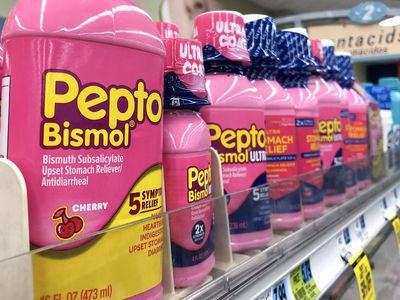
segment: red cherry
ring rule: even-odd
[[[75,229],[75,224],[72,222],[69,221],[65,224],[61,223],[57,225],[56,230],[58,236],[63,239],[68,239],[72,237],[75,233],[76,227]]]
[[[81,218],[76,216],[75,216],[71,218],[70,218],[69,222],[73,222],[75,227],[75,233],[76,233],[80,232],[83,226],[83,222]]]

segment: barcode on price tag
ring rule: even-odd
[[[355,275],[359,290],[361,300],[374,300],[376,299],[373,279],[371,267],[367,256],[362,249],[348,262],[352,267]]]
[[[310,300],[314,299],[318,296],[320,292],[313,278],[311,270],[310,261],[308,260],[304,262],[290,273],[290,279],[291,289],[294,296],[296,300]]]
[[[395,232],[398,246],[399,256],[400,254],[400,218],[396,216],[394,216],[391,218],[391,222]]]

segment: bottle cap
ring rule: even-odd
[[[211,11],[198,15],[195,19],[194,38],[201,42],[203,46],[204,62],[215,61],[228,61],[237,62],[243,64],[249,64],[250,60],[247,46],[243,15],[237,12],[231,11]]]
[[[209,104],[207,97],[207,92],[205,86],[205,79],[202,50],[200,42],[193,39],[177,38],[169,38],[164,40],[166,51],[166,55],[164,73],[164,106],[167,108],[187,108],[196,106]]]
[[[382,77],[384,78],[380,78],[378,83],[380,84],[378,85],[383,85],[389,87],[392,91],[396,91],[400,90],[400,82],[399,78],[395,77]]]
[[[173,23],[167,22],[155,22],[157,29],[163,39],[171,38],[175,38],[179,36],[179,29],[177,25]]]

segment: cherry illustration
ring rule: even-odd
[[[56,234],[59,238],[64,240],[72,238],[75,235],[81,232],[83,228],[84,222],[83,224],[83,219],[79,216],[74,215],[76,216],[69,217],[68,215],[67,208],[64,207],[57,209],[53,215],[52,219],[55,220],[61,219],[61,222],[56,225]]]

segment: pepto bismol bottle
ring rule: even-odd
[[[354,163],[357,175],[357,185],[360,190],[366,187],[370,184],[369,173],[368,150],[368,138],[367,115],[367,104],[363,98],[353,89],[354,81],[352,66],[352,61],[351,54],[347,52],[335,52],[335,59],[340,71],[338,75],[338,81],[344,90],[345,96],[348,100],[348,113],[349,125],[348,138],[344,143],[349,145],[350,156]]]
[[[323,213],[325,206],[323,202],[323,176],[321,170],[320,154],[319,131],[318,125],[319,119],[319,112],[318,101],[308,88],[308,80],[311,75],[311,70],[316,68],[316,62],[312,59],[308,45],[308,37],[302,28],[296,28],[277,32],[277,41],[279,57],[283,63],[279,68],[277,78],[279,82],[286,90],[293,99],[295,104],[296,116],[295,123],[297,140],[298,166],[298,171],[300,175],[302,204],[303,214],[306,219],[316,218]]]
[[[297,166],[297,152],[295,118],[295,105],[293,99],[279,84],[276,80],[276,74],[278,70],[279,60],[276,53],[276,27],[272,18],[264,15],[245,15],[247,43],[252,64],[247,70],[247,75],[253,85],[261,94],[263,101],[266,136],[267,168],[267,179],[270,187],[271,205],[271,223],[274,230],[285,230],[297,228],[302,224],[303,218],[301,209],[300,188]]]
[[[66,295],[74,291],[98,290],[109,298],[120,299],[161,299],[163,222],[160,217],[150,218],[162,213],[162,117],[163,71],[165,50],[154,23],[144,11],[130,1],[120,0],[54,1],[19,0],[8,17],[2,38],[5,54],[4,68],[2,118],[8,121],[1,128],[1,139],[8,142],[0,145],[0,153],[12,161],[21,169],[27,183],[30,236],[32,248],[52,245],[146,218],[144,222],[60,246],[32,257],[34,299],[46,298],[50,295]]]
[[[311,42],[312,53],[318,64],[318,68],[312,72],[313,76],[308,80],[308,86],[318,100],[319,110],[319,128],[321,156],[322,167],[324,171],[324,186],[325,196],[324,200],[326,205],[332,205],[339,204],[345,201],[346,197],[346,170],[343,165],[343,149],[342,130],[341,107],[342,94],[340,89],[337,88],[337,84],[332,80],[327,81],[322,77],[328,72],[327,65],[332,63],[332,56],[325,56],[322,41],[313,39]],[[333,47],[333,43],[329,46]]]
[[[208,202],[211,198],[211,163],[210,136],[207,124],[203,121],[198,113],[183,108],[197,108],[201,105],[208,104],[206,96],[204,69],[201,44],[195,40],[179,38],[169,38],[163,39],[166,49],[166,54],[164,102],[165,107],[178,107],[182,110],[166,110],[164,115],[163,142],[163,159],[166,206],[169,212],[169,217],[174,283],[176,287],[185,287],[200,283],[208,274],[215,264],[213,233],[213,203]],[[175,208],[181,210],[174,212]],[[181,209],[188,205],[192,206]]]
[[[195,21],[195,38],[202,42],[206,74],[206,84],[210,105],[200,108],[201,115],[208,125],[210,131],[212,146],[218,151],[222,166],[224,189],[227,195],[232,247],[234,251],[241,251],[266,246],[271,238],[269,197],[266,182],[266,165],[264,119],[261,96],[256,89],[243,74],[243,64],[249,64],[250,60],[248,55],[244,25],[243,16],[237,12],[221,11],[215,11],[199,15]]]

